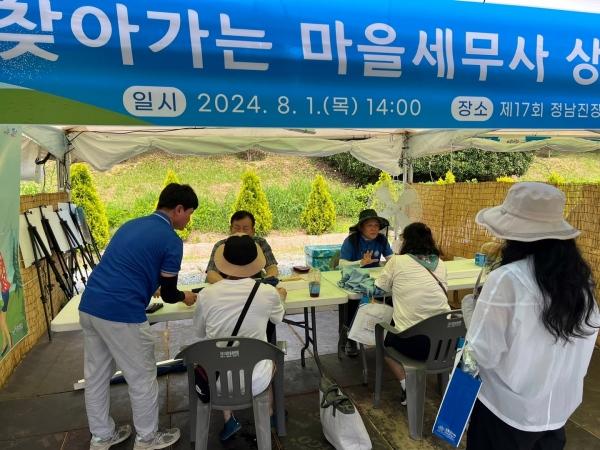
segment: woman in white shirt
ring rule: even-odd
[[[593,295],[594,284],[589,266],[583,259],[573,239],[581,233],[563,219],[565,196],[559,189],[542,183],[519,183],[510,188],[502,205],[480,211],[475,219],[477,223],[485,226],[493,235],[506,240],[500,267],[490,273],[477,301],[467,336],[468,345],[479,365],[482,387],[473,410],[467,436],[467,450],[523,449],[562,449],[566,441],[564,425],[582,400],[583,384],[600,324],[600,315]]]
[[[440,252],[436,245],[429,227],[423,223],[416,222],[404,228],[402,236],[403,240],[399,255],[394,255],[387,263],[382,273],[374,283],[385,291],[392,292],[394,326],[399,331],[403,331],[427,318],[450,309],[447,300],[447,272],[444,264],[439,257]],[[418,336],[402,339],[389,332],[385,340],[385,345],[394,347],[398,351],[414,359],[423,360],[427,359],[430,347],[429,339],[425,336]],[[386,357],[386,362],[400,382],[403,389],[401,403],[405,406],[405,372],[400,364]]]

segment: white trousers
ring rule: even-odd
[[[110,380],[115,371],[115,363],[123,373],[124,377],[127,382],[135,428],[138,435],[143,438],[151,437],[158,429],[158,383],[156,377],[156,363],[154,351],[154,338],[148,322],[140,323],[122,323],[105,320],[80,311],[80,320],[84,337],[84,356],[85,402],[90,431],[92,435],[103,439],[111,436],[115,429],[115,424],[109,412],[110,404]]]

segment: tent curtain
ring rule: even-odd
[[[600,149],[600,142],[593,139],[600,139],[600,135],[594,131],[582,132],[552,131],[545,136],[543,132],[528,133],[526,129],[521,132],[502,132],[502,130],[431,130],[411,135],[408,142],[407,156],[413,159],[425,156],[429,156],[472,148],[477,148],[485,151],[496,152],[522,152],[543,150],[549,150],[561,152],[588,152]],[[485,134],[489,137],[481,137]]]
[[[106,170],[127,159],[151,150],[158,150],[177,155],[195,155],[200,156],[237,153],[253,149],[279,154],[300,156],[319,157],[345,152],[349,152],[360,161],[395,175],[401,172],[399,164],[402,138],[390,135],[359,140],[332,140],[309,136],[289,137],[261,137],[227,136],[226,132],[220,136],[175,136],[120,134],[111,134],[95,132],[86,132],[81,134],[71,133],[69,135],[73,151],[72,158],[87,162],[98,170]]]

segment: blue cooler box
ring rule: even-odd
[[[311,245],[305,246],[305,255],[306,265],[312,267],[319,269],[321,271],[329,271],[337,269],[331,265],[334,258],[339,259],[339,255],[341,248],[341,244],[337,244],[335,245]]]

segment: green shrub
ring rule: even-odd
[[[377,192],[380,187],[386,187],[391,196],[391,199],[394,203],[398,200],[401,188],[393,180],[390,175],[386,172],[382,171],[377,182],[373,186],[373,193]],[[384,210],[386,206],[385,202],[383,202],[373,197],[372,197],[370,202],[369,207],[376,210],[379,214]]]
[[[349,178],[359,185],[364,185],[376,182],[379,176],[380,170],[361,162],[355,158],[349,153],[341,153],[324,158],[324,161],[343,175]]]
[[[448,170],[443,178],[440,177],[435,183],[439,185],[450,184],[456,183],[456,178],[452,171]]]
[[[556,171],[551,171],[547,178],[547,183],[555,185],[564,184],[566,183],[566,179]]]
[[[361,211],[366,208],[373,194],[373,184],[369,184],[364,186],[354,188],[350,188],[343,186],[332,189],[332,196],[337,214],[341,217],[356,219]]]
[[[514,175],[522,176],[528,169],[535,156],[532,152],[501,153],[484,151],[479,149],[470,149],[462,151],[458,151],[453,153],[419,158],[415,159],[413,166],[414,170],[414,181],[432,181],[443,177],[448,170],[452,171],[458,181],[465,181],[475,179],[482,181],[494,181],[497,177]]]
[[[233,204],[233,193],[227,195],[223,201],[219,202],[209,196],[199,195],[199,206],[192,216],[191,224],[193,230],[208,232],[213,232],[228,233],[229,227],[229,220],[230,216],[229,212]]]
[[[282,230],[293,230],[301,228],[300,221],[300,217],[304,207],[309,197],[311,186],[310,180],[304,179],[293,179],[287,186],[273,185],[265,188],[265,192],[269,202],[273,216],[273,229]]]
[[[109,227],[113,231],[124,223],[133,219],[151,214],[156,208],[158,197],[158,193],[154,191],[142,193],[135,197],[132,204],[126,206],[116,202],[107,204],[106,209]]]
[[[336,216],[335,208],[325,180],[322,175],[317,175],[313,181],[310,194],[304,210],[301,215],[300,220],[301,226],[306,230],[308,234],[321,234],[333,228],[335,224]]]
[[[255,172],[248,170],[242,176],[242,185],[239,192],[233,207],[232,213],[239,210],[245,210],[251,212],[254,216],[256,221],[255,226],[256,235],[267,235],[272,228],[273,218],[269,203],[261,184],[260,179]]]
[[[496,178],[496,182],[510,183],[514,183],[517,181],[516,178],[515,178],[508,176],[504,176]]]
[[[91,233],[99,248],[104,248],[108,242],[109,234],[108,221],[105,207],[98,194],[93,182],[90,171],[87,165],[83,163],[71,164],[71,198],[74,204],[81,206],[84,211]]]
[[[180,184],[181,183],[178,176],[172,169],[168,169],[163,184],[163,188],[169,184],[174,183]],[[187,240],[191,233],[192,229],[192,222],[191,219],[183,230],[176,230],[177,233],[182,240]]]

